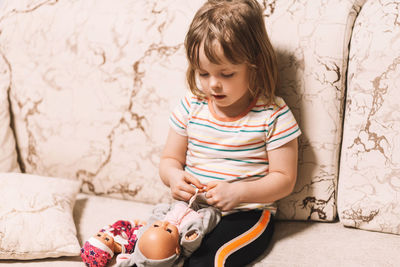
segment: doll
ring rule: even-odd
[[[81,256],[84,263],[90,267],[94,266],[99,267],[103,267],[107,265],[113,257],[115,253],[133,253],[137,238],[137,232],[145,223],[136,221],[132,224],[130,221],[119,220],[113,224],[103,228],[92,237],[87,240],[81,250]]]
[[[183,264],[185,258],[189,257],[200,245],[204,235],[210,232],[216,226],[220,219],[221,215],[220,211],[212,207],[199,204],[195,201],[197,193],[188,204],[184,202],[180,201],[173,204],[160,204],[155,207],[150,218],[147,226],[140,229],[138,233],[138,239],[136,247],[132,255],[120,254],[117,258],[117,267],[135,266],[139,267],[146,266],[179,266]]]

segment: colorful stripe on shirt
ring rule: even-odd
[[[220,121],[210,112],[207,101],[189,94],[182,99],[170,117],[170,125],[177,133],[188,137],[188,149],[186,161],[186,170],[203,182],[214,180],[221,180],[230,181],[242,179],[263,177],[268,174],[269,166],[267,152],[280,146],[299,136],[301,132],[292,113],[282,98],[276,97],[274,105],[266,105],[259,98],[249,112],[242,117],[234,121]]]

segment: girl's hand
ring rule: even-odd
[[[178,171],[174,176],[169,179],[169,186],[171,190],[172,197],[177,200],[182,200],[187,202],[195,193],[197,188],[201,190],[198,192],[201,192],[205,186],[205,185],[201,184],[200,181],[190,174],[184,171]]]
[[[240,183],[231,183],[219,181],[214,181],[207,184],[206,192],[205,196],[208,204],[220,209],[222,211],[227,211],[231,210],[239,204],[240,204],[240,195],[239,190]]]

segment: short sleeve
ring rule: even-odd
[[[190,102],[191,98],[190,94],[186,96],[182,98],[171,114],[169,118],[169,123],[170,127],[176,131],[179,134],[183,136],[187,136],[187,132],[186,132],[191,106]]]
[[[271,115],[268,121],[267,142],[267,151],[277,148],[285,144],[301,135],[301,131],[291,111],[282,98],[276,97],[275,101],[276,103],[273,107]]]

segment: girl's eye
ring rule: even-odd
[[[101,237],[101,234],[97,234],[98,237]]]
[[[233,76],[234,74],[235,73],[231,73],[227,74],[221,74],[221,76],[225,78],[229,78]]]
[[[167,232],[172,233],[172,230],[170,229],[166,229]]]
[[[202,77],[207,77],[208,75],[208,73],[199,73],[199,76]]]
[[[109,241],[109,238],[105,238],[106,241]]]
[[[156,224],[152,225],[155,227],[159,227],[160,226]]]

